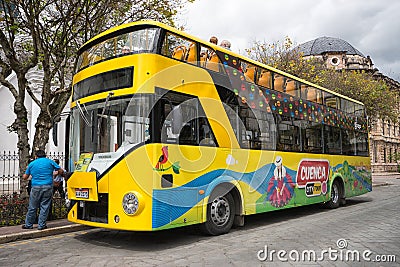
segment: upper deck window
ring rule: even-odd
[[[185,61],[189,63],[196,64],[197,60],[197,56],[196,43],[192,41],[168,32],[165,37],[162,47],[162,54],[169,57],[182,61]]]
[[[83,68],[94,64],[98,62],[106,60],[114,57],[126,55],[134,53],[141,53],[152,52],[156,44],[156,40],[157,32],[160,30],[156,28],[147,28],[145,29],[135,30],[131,32],[127,32],[106,39],[101,42],[96,44],[81,52],[78,59],[77,70],[78,71]]]

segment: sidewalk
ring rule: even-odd
[[[0,227],[0,244],[25,239],[36,238],[60,234],[88,229],[88,226],[81,225],[69,222],[67,219],[61,219],[59,220],[47,221],[47,229],[43,230],[37,230],[37,225],[35,224],[33,229],[22,229],[21,226],[23,225],[12,226]]]
[[[391,180],[396,179],[400,179],[400,173],[373,173],[372,176],[372,183],[373,187],[389,185],[391,184]]]
[[[21,229],[21,225],[4,227],[0,227],[0,244],[25,239],[36,238],[53,235],[89,229],[90,227],[69,222],[67,219],[62,219],[60,220],[48,221],[47,224],[48,228],[42,231],[37,230],[37,225],[34,225],[34,229],[28,230]],[[372,175],[373,187],[386,186],[391,184],[391,180],[396,179],[400,179],[400,173],[381,173]]]

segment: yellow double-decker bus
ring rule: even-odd
[[[196,224],[206,233],[216,235],[228,232],[233,225],[243,225],[246,215],[317,203],[325,203],[328,207],[335,208],[344,203],[346,198],[366,193],[372,189],[368,145],[367,120],[364,104],[194,37],[158,22],[140,21],[113,28],[88,41],[79,51],[79,63],[73,81],[73,92],[71,108],[70,149],[70,160],[73,173],[68,182],[68,193],[71,203],[68,219],[73,222],[98,227],[138,231],[152,231]]]

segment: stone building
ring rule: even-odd
[[[350,44],[342,39],[329,37],[321,37],[299,45],[298,47],[303,54],[304,58],[319,58],[325,62],[326,66],[340,70],[364,70],[372,73],[376,79],[383,79],[391,89],[400,92],[400,83],[397,81],[381,73],[374,66],[370,57],[364,55]],[[396,155],[400,156],[400,121],[396,124],[388,121],[377,118],[371,118],[370,147],[372,172],[381,172],[396,171],[398,165],[395,159]]]

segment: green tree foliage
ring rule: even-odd
[[[396,122],[398,121],[399,94],[395,90],[391,90],[383,80],[377,80],[369,73],[363,71],[359,72],[353,71],[336,71],[332,69],[322,70],[318,77],[313,77],[312,81],[324,87],[352,98],[363,102],[366,108],[368,115],[373,119],[380,118]]]
[[[279,42],[268,44],[264,42],[255,41],[252,47],[246,50],[247,54],[252,58],[258,61],[289,73],[344,95],[355,99],[364,103],[366,107],[368,115],[373,118],[378,118],[390,120],[396,122],[398,118],[399,94],[397,91],[393,90],[382,80],[376,80],[371,73],[363,71],[339,71],[332,68],[328,68],[322,60],[317,58],[304,59],[301,52],[297,49],[293,47],[292,41],[287,36],[283,43]]]
[[[27,125],[28,121],[27,110],[24,103],[26,94],[31,97],[40,110],[35,126],[35,133],[32,151],[39,149],[44,149],[49,139],[49,132],[53,125],[53,122],[59,119],[60,115],[70,96],[72,89],[71,85],[73,72],[76,64],[76,53],[79,47],[93,36],[109,28],[126,22],[144,19],[152,19],[164,22],[173,26],[175,14],[186,4],[195,0],[149,0],[145,1],[81,0],[1,0],[0,5],[0,83],[10,91],[15,100],[14,111],[16,118],[9,130],[17,133],[20,164],[20,173],[24,173],[28,160],[30,151]],[[33,70],[40,70],[43,74],[43,85],[35,92],[29,83],[26,77]],[[15,72],[18,82],[16,86],[10,83],[7,78],[11,71]],[[25,183],[21,183],[21,188],[25,188]]]

